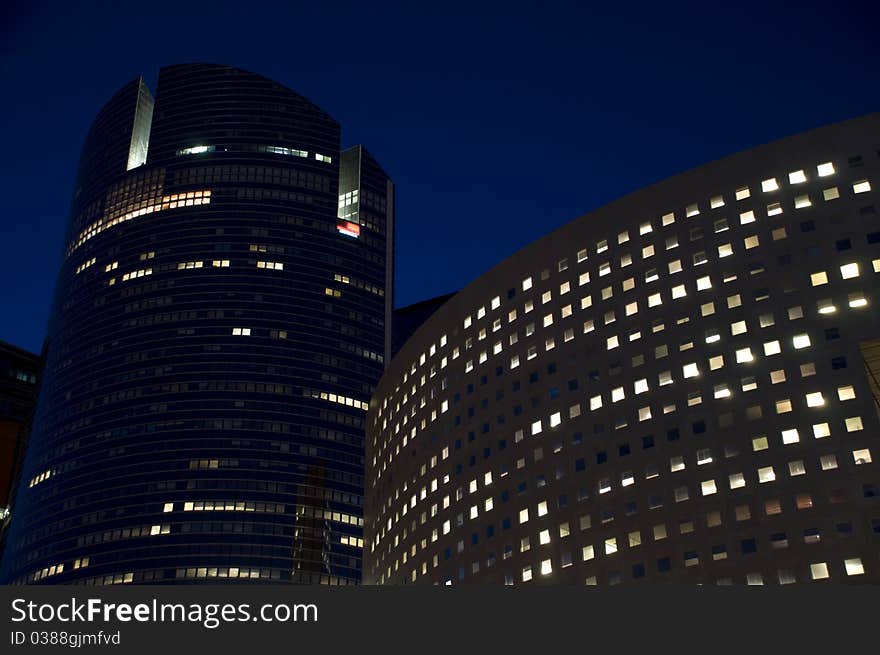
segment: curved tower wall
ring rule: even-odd
[[[878,413],[880,234],[876,193],[880,180],[880,116],[874,115],[798,135],[717,161],[632,194],[566,225],[506,260],[451,298],[417,330],[390,364],[378,386],[367,420],[366,583],[538,583],[607,584],[673,581],[715,584],[781,584],[812,581],[880,582],[880,451]]]

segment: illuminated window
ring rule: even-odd
[[[776,411],[778,414],[787,413],[792,411],[792,405],[790,399],[783,399],[775,402]]]
[[[802,349],[810,346],[811,344],[810,338],[808,334],[800,334],[793,337],[793,345],[795,349]]]
[[[781,433],[783,444],[786,445],[797,443],[800,441],[799,436],[799,431],[795,428],[783,430]]]
[[[755,222],[756,219],[753,210],[749,210],[739,214],[740,224],[743,225],[749,224]]]
[[[719,258],[723,258],[733,255],[733,249],[731,243],[727,243],[718,246],[718,254]]]
[[[854,262],[840,266],[841,275],[843,279],[849,279],[854,278],[859,276],[859,267],[858,263]]]
[[[687,296],[685,285],[681,284],[683,285],[678,285],[672,288],[671,293],[672,291],[672,299],[679,299]]]
[[[817,172],[820,177],[824,177],[832,175],[836,172],[832,162],[828,162],[817,165]]]
[[[712,288],[711,280],[709,276],[704,276],[697,279],[697,291],[704,291]]]
[[[841,196],[837,187],[831,187],[823,190],[823,198],[825,201],[829,201],[837,199]]]
[[[802,169],[795,171],[789,173],[789,184],[798,184],[803,183],[807,181],[805,173]]]
[[[684,379],[695,377],[699,376],[699,371],[698,367],[696,363],[687,363],[682,367]]]
[[[758,470],[758,477],[759,483],[766,483],[775,481],[775,472],[772,466],[768,466],[766,467],[760,467]]]
[[[768,216],[774,216],[783,213],[783,209],[782,208],[781,203],[772,203],[767,206],[767,212]]]
[[[861,417],[857,416],[853,417],[845,418],[845,425],[847,432],[851,432],[860,431],[863,429],[863,423]]]
[[[820,466],[823,471],[828,470],[833,470],[838,468],[837,460],[835,455],[831,454],[827,455],[820,456]]]
[[[232,328],[232,335],[237,336],[251,336],[251,328]]]
[[[769,447],[768,441],[766,436],[759,436],[752,439],[752,449],[756,452],[760,451],[765,450]]]
[[[829,574],[828,570],[827,563],[823,562],[817,563],[811,563],[810,568],[811,578],[814,580],[826,579],[829,578]]]
[[[717,491],[716,483],[714,479],[703,481],[701,483],[701,491],[703,496],[714,495]]]
[[[750,191],[749,187],[745,186],[736,189],[735,194],[736,200],[738,201],[746,199],[750,197]]]
[[[806,401],[808,407],[816,407],[823,406],[825,402],[823,394],[820,392],[814,392],[806,394]]]
[[[738,349],[736,352],[736,363],[747,363],[753,361],[754,357],[750,348],[746,347],[747,348]]]
[[[848,306],[851,308],[859,308],[867,306],[867,301],[865,297],[862,293],[852,293],[848,295]]]
[[[674,213],[667,213],[662,216],[661,220],[664,227],[671,224],[675,223],[675,218]]]
[[[779,187],[776,178],[768,178],[770,179],[763,180],[761,184],[762,186],[762,191],[766,193],[767,192],[778,190]]]
[[[522,290],[524,291],[528,290],[532,288],[532,277],[527,277],[529,278],[525,278],[522,282]]]
[[[752,249],[760,245],[759,237],[756,235],[752,235],[745,238],[743,242],[746,250]]]
[[[856,465],[860,465],[872,463],[872,458],[871,453],[869,449],[858,449],[852,451],[853,458]]]
[[[850,559],[845,559],[844,561],[845,571],[847,576],[860,575],[864,574],[864,568],[862,562],[860,558],[854,558]]]
[[[861,180],[853,183],[852,187],[855,194],[865,193],[871,190],[871,184],[866,180]]]
[[[809,195],[801,195],[795,197],[794,204],[795,208],[798,209],[809,207],[811,206],[811,201]]]
[[[814,438],[818,439],[822,438],[829,437],[831,433],[829,424],[826,422],[823,423],[815,424],[812,426]]]

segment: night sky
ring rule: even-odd
[[[153,91],[159,66],[195,61],[224,63],[268,76],[309,98],[342,123],[344,147],[363,142],[391,175],[397,185],[397,307],[457,289],[531,241],[582,214],[641,187],[731,153],[810,128],[880,110],[880,50],[869,2],[688,4],[613,2],[503,4],[434,2],[399,3],[367,8],[363,3],[311,2],[57,2],[6,0],[2,10],[2,204],[0,228],[0,339],[38,351],[45,331],[80,146],[95,113],[121,85],[142,73]]]

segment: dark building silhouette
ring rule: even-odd
[[[226,66],[193,63],[160,70],[155,100],[141,79],[124,86],[98,114],[83,147],[49,331],[46,370],[2,572],[7,582],[109,584],[232,580],[348,584],[359,581],[362,544],[363,436],[365,409],[390,349],[394,192],[390,179],[362,146],[340,150],[340,125],[312,102],[268,78]]]
[[[37,397],[37,387],[41,366],[40,356],[7,343],[0,341],[0,556],[2,552],[10,517],[10,509],[12,505]]]
[[[759,584],[880,582],[880,421],[879,417],[880,339],[880,115],[876,114],[797,135],[702,166],[624,197],[557,230],[510,257],[458,293],[426,320],[390,363],[370,403],[367,433],[365,582],[392,584],[644,584],[648,583]]]
[[[392,320],[391,341],[392,339],[391,351],[392,359],[421,325],[451,298],[456,294],[451,293],[428,299],[394,310]]]

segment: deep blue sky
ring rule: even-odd
[[[269,76],[310,98],[343,124],[343,145],[364,143],[397,182],[397,306],[460,288],[494,264],[557,226],[631,191],[721,156],[797,132],[880,109],[880,50],[869,2],[770,3],[559,3],[412,2],[374,6],[325,0],[277,2],[46,2],[7,0],[2,9],[2,184],[0,220],[0,338],[37,351],[44,335],[79,148],[94,114],[120,85],[143,73],[153,89],[159,66],[190,61],[222,62]]]

